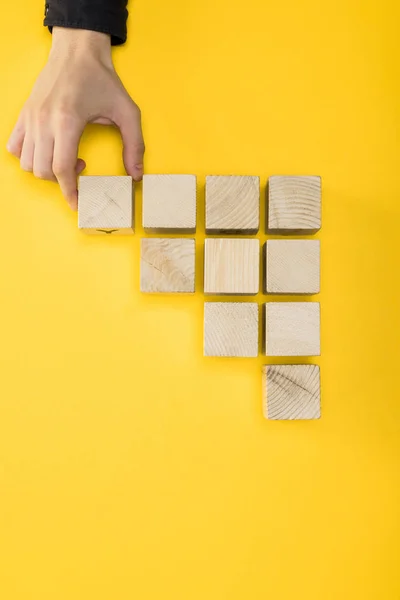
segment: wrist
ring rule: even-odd
[[[73,29],[61,27],[54,27],[53,29],[51,54],[59,56],[65,56],[69,58],[77,56],[87,57],[92,56],[102,59],[111,59],[111,40],[109,35],[99,32],[82,29]]]

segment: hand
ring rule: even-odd
[[[9,151],[18,158],[22,169],[33,173],[38,178],[59,182],[62,192],[72,209],[77,209],[77,177],[86,166],[84,161],[78,158],[79,142],[85,127],[89,123],[116,125],[120,130],[124,146],[123,155],[126,172],[137,181],[142,178],[144,146],[141,125],[140,110],[127,93],[112,64],[110,38],[105,34],[83,30],[54,28],[52,49],[46,66],[40,75],[11,135],[7,147]]]

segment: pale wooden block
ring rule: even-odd
[[[196,229],[196,175],[143,175],[143,227],[147,232],[166,233],[194,233]]]
[[[269,356],[320,356],[320,304],[317,302],[272,302],[265,304],[265,354]]]
[[[317,232],[321,227],[321,178],[317,176],[271,176],[268,183],[268,219],[267,228],[268,232],[278,234],[311,234]]]
[[[78,206],[78,227],[87,233],[100,234],[132,234],[134,230],[134,211],[132,178],[128,176],[80,176],[79,181]]]
[[[206,222],[206,234],[255,234],[259,231],[260,211],[260,181],[258,176],[207,176],[205,188]]]
[[[204,356],[231,357],[257,357],[258,353],[258,305],[255,303],[239,302],[206,302],[204,316]]]
[[[195,239],[165,238],[143,238],[141,241],[141,291],[151,293],[193,293],[195,290]]]
[[[264,292],[268,294],[318,294],[320,290],[320,240],[268,240],[264,246]]]
[[[258,239],[235,239],[220,238],[216,239],[205,239],[204,294],[225,295],[256,295],[259,290],[259,256],[260,248]]]
[[[269,365],[263,367],[264,416],[271,420],[311,420],[320,418],[320,368],[316,365]]]

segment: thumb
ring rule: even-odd
[[[129,98],[127,102],[121,107],[116,123],[120,130],[123,143],[123,156],[126,172],[136,181],[141,181],[143,174],[143,163],[145,147],[143,137],[141,123],[141,115],[140,110],[136,104]]]

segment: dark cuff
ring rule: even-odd
[[[53,26],[77,29],[83,29],[95,31],[107,34],[111,36],[111,44],[118,45],[125,43],[127,36],[127,28],[126,24],[128,15],[127,7],[127,0],[49,0],[45,6],[45,15],[44,24],[52,31]]]

